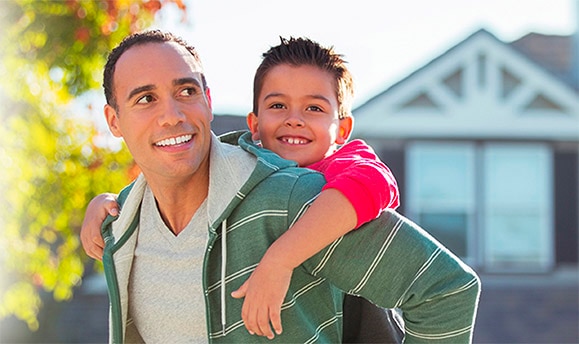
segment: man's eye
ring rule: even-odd
[[[154,101],[154,97],[151,95],[145,95],[137,100],[137,103],[139,104],[143,104],[152,103],[150,102]]]
[[[183,89],[180,94],[183,96],[189,96],[193,95],[197,93],[197,91],[196,89],[192,87],[188,87],[188,88]]]

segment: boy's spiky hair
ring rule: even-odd
[[[310,65],[321,69],[330,73],[334,77],[337,98],[339,107],[339,119],[351,116],[351,111],[354,93],[353,77],[347,67],[342,55],[335,52],[331,46],[327,48],[307,38],[295,38],[291,37],[287,39],[280,37],[281,43],[271,48],[262,55],[263,59],[257,70],[254,78],[253,101],[253,112],[258,116],[258,103],[264,80],[268,72],[275,67],[284,64],[288,64],[292,66]]]

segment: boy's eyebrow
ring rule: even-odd
[[[264,98],[264,100],[266,100],[273,97],[283,96],[283,94],[281,93],[271,93],[267,94]]]
[[[326,97],[322,95],[320,95],[314,94],[309,96],[312,98],[322,100],[328,103],[329,104],[331,104],[331,101]]]
[[[314,94],[310,95],[308,95],[309,98],[318,99],[323,101],[329,104],[331,104],[331,101],[326,97],[322,95]],[[285,96],[284,95],[283,93],[269,93],[264,97],[264,101],[270,98],[281,96]]]

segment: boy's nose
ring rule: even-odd
[[[285,123],[285,125],[292,127],[303,127],[305,124],[303,117],[300,112],[291,111],[286,118]]]

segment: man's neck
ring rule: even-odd
[[[169,180],[164,182],[156,180],[152,182],[148,181],[149,186],[155,198],[157,206],[163,220],[169,229],[176,235],[177,235],[185,228],[208,195],[209,183],[209,175],[208,171],[199,171],[194,175],[181,181]]]

